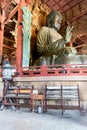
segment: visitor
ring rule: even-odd
[[[7,91],[10,86],[11,88],[12,77],[13,71],[12,73],[12,68],[8,59],[8,57],[4,57],[3,61],[2,70],[2,78],[4,85],[3,92],[3,96],[1,102],[0,100],[1,104],[1,111],[4,107],[4,98]]]

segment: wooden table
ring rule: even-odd
[[[44,111],[44,95],[40,94],[32,94],[30,95],[31,101],[32,106],[31,104],[32,108],[31,109],[34,113],[36,109],[39,105],[40,106],[43,108]],[[37,104],[36,105],[36,103],[37,103]]]

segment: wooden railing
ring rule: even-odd
[[[16,71],[15,73],[15,77],[30,77],[45,76],[78,76],[78,75],[80,76],[85,75],[83,76],[87,76],[87,65],[85,64],[60,64],[62,65],[57,64],[59,65],[55,65],[51,66],[53,65],[48,66],[44,65],[40,66],[34,66],[19,68],[14,68],[12,69]],[[0,77],[2,77],[2,67],[0,70]]]
[[[28,67],[22,68],[16,68],[16,76],[24,77],[31,76],[29,77],[40,76],[79,76],[77,75],[81,76],[82,75],[87,76],[87,65],[86,64],[82,65],[78,64],[80,65],[72,64],[74,65],[67,64],[63,64],[61,65],[47,66],[46,65],[40,66],[32,66],[31,68],[31,65],[28,69]]]

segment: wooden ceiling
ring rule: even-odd
[[[87,0],[43,0],[45,4],[46,4],[52,9],[59,11],[63,14],[63,18],[65,18],[62,20],[67,20],[71,21],[75,20],[83,15],[87,13]]]
[[[59,11],[62,13],[64,13],[68,10],[72,9],[73,10],[77,5],[80,11],[81,9],[82,4],[84,7],[83,3],[84,5],[86,1],[87,2],[86,0],[43,0],[44,2],[45,3],[52,9]],[[86,4],[85,7],[86,9]]]
[[[87,16],[87,0],[40,0],[43,2],[49,7],[52,9],[56,10],[61,12],[63,16],[63,23],[65,23],[67,21],[72,22],[76,20],[82,16],[86,14]],[[5,38],[7,34],[9,38],[10,37],[9,33],[8,33],[9,31],[8,30],[12,31],[13,29],[14,31],[15,23],[8,23],[8,21],[14,16],[15,18],[16,14],[16,13],[18,9],[18,3],[21,1],[19,0],[0,0],[0,24],[1,22],[1,14],[5,13],[4,18],[5,29],[5,33],[4,36],[5,34]],[[81,36],[79,39],[80,40],[77,39],[75,39],[79,41],[78,45],[77,44],[77,43],[75,40],[74,44],[78,46],[82,44],[83,44],[87,43],[87,36],[84,36],[84,40]],[[12,36],[10,40],[9,39],[9,43],[10,47],[11,45],[10,43],[14,42],[14,38]],[[25,1],[29,1],[31,0],[27,0]],[[31,1],[32,3],[32,0]],[[6,38],[5,39],[6,41]]]

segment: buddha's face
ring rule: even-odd
[[[60,28],[62,19],[62,14],[61,16],[60,12],[55,12],[57,11],[52,10],[48,15],[46,19],[46,26],[52,28],[56,29],[57,32]]]
[[[53,27],[58,31],[59,30],[61,26],[61,22],[63,20],[57,15],[56,15],[53,22]]]

